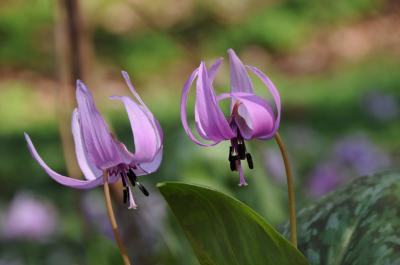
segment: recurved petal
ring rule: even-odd
[[[189,77],[185,83],[182,91],[181,100],[180,110],[182,125],[186,133],[193,142],[201,146],[212,146],[217,144],[219,142],[213,141],[210,143],[202,143],[192,132],[188,124],[187,117],[187,101],[189,92],[194,80],[198,75],[198,68],[196,68]],[[200,134],[203,138],[205,137],[205,133],[202,129],[201,127],[197,127],[198,125],[197,123],[196,125],[197,129]],[[196,112],[195,115],[197,115]]]
[[[79,180],[75,179],[59,174],[50,168],[42,159],[36,150],[29,136],[25,132],[25,138],[27,142],[28,148],[33,158],[36,160],[49,176],[59,183],[66,186],[78,189],[89,189],[97,186],[102,185],[103,181],[101,177],[96,178],[92,180],[85,181],[83,180]]]
[[[131,81],[127,72],[126,71],[122,71],[122,74],[124,79],[130,90],[134,96],[138,101],[143,108],[144,110],[144,112],[150,121],[152,121],[152,122],[157,129],[158,134],[160,138],[160,146],[162,145],[163,141],[163,132],[161,127],[158,121],[154,116],[150,110],[137,92]]]
[[[83,143],[82,134],[79,121],[79,115],[77,109],[75,109],[72,115],[72,132],[74,140],[75,146],[75,150],[77,158],[78,163],[82,172],[87,180],[93,180],[102,175],[102,171],[89,161],[88,156],[85,145]]]
[[[253,86],[252,82],[249,77],[247,70],[241,61],[236,54],[233,49],[229,49],[228,52],[230,64],[230,72],[231,88],[231,92],[240,92],[253,93]]]
[[[217,144],[222,140],[218,139],[211,139],[203,127],[201,122],[197,122],[200,120],[199,113],[195,107],[195,123],[197,131],[202,138],[206,140],[210,140],[210,143],[204,143],[197,138],[192,132],[188,124],[187,119],[187,111],[186,111],[188,95],[191,87],[195,79],[199,74],[199,67],[194,70],[185,83],[183,89],[181,99],[181,107],[180,105],[181,113],[181,119],[183,127],[185,131],[191,140],[195,143],[201,146],[212,146]],[[209,78],[211,86],[212,90],[212,84],[216,74],[223,60],[222,58],[218,58],[214,63],[208,70]],[[196,96],[196,103],[198,98]]]
[[[269,139],[273,137],[278,129],[280,124],[281,112],[281,101],[279,93],[275,86],[272,82],[265,74],[255,67],[253,66],[247,66],[264,84],[268,89],[269,90],[273,97],[276,109],[276,117],[274,122],[274,126],[272,130],[270,132],[263,135],[257,136],[257,138],[262,139]]]
[[[126,156],[121,157],[121,154],[119,146],[112,136],[107,125],[95,106],[93,98],[90,92],[82,82],[78,79],[77,84],[76,94],[78,105],[79,120],[80,124],[83,142],[87,151],[89,161],[94,164],[97,168],[106,169],[117,165],[121,163],[126,163]]]
[[[211,88],[213,91],[213,87],[212,85],[214,80],[216,76],[216,74],[220,66],[223,61],[223,58],[219,58],[213,63],[211,67],[209,67],[207,71],[209,80],[210,80]],[[209,138],[206,131],[205,131],[200,122],[196,122],[195,124],[197,131],[202,138],[205,139],[209,139]],[[199,112],[195,110],[195,121],[200,121]],[[219,102],[218,97],[217,95],[216,100],[217,98],[217,102]]]
[[[128,115],[130,122],[132,130],[134,140],[135,148],[135,152],[133,156],[134,161],[139,163],[148,162],[152,162],[156,156],[158,152],[162,146],[162,133],[160,136],[159,126],[152,114],[150,118],[146,112],[146,108],[136,103],[128,97],[124,96],[114,96],[110,99],[120,100],[124,105]]]
[[[268,105],[266,101],[253,94],[243,95],[237,95],[233,94],[233,98],[234,98],[238,108],[234,111],[233,115],[242,135],[246,139],[257,138],[264,135],[271,133],[274,127],[274,115],[272,109]]]
[[[223,61],[223,59],[222,57],[218,59],[208,68],[208,76],[210,80],[211,86],[215,78],[219,68]]]
[[[214,91],[212,87],[211,82],[208,76],[208,72],[203,61],[199,68],[198,78],[196,86],[195,118],[196,123],[198,128],[202,130],[198,132],[204,135],[206,140],[210,140],[214,142],[219,142],[223,140],[231,139],[234,135],[227,121],[218,104]]]

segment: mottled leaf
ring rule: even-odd
[[[383,173],[366,177],[361,177],[339,190],[326,196],[315,204],[301,211],[298,216],[299,249],[305,254],[312,265],[394,265],[400,264],[400,173]],[[284,235],[288,236],[290,226],[286,225]]]
[[[168,182],[157,185],[168,203],[183,229],[201,265],[304,265],[308,264],[304,256],[259,215],[243,203],[223,193],[207,188],[189,184]]]

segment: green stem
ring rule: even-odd
[[[123,243],[120,235],[118,230],[118,226],[116,220],[113,210],[112,205],[109,188],[108,181],[108,173],[105,172],[103,175],[104,185],[104,191],[105,201],[109,218],[111,224],[115,239],[120,251],[124,264],[125,265],[131,265],[126,249]]]
[[[283,142],[278,132],[277,132],[275,136],[275,139],[280,149],[284,164],[287,178],[288,194],[289,209],[290,221],[290,239],[293,245],[297,248],[297,231],[296,216],[295,195],[294,188],[292,171],[290,165],[287,151]]]

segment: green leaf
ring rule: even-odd
[[[400,264],[400,173],[383,173],[371,176],[358,178],[350,184],[335,192],[328,195],[315,204],[301,211],[298,216],[299,230],[299,247],[313,265],[389,265]],[[289,234],[289,225],[285,226],[285,234]]]
[[[183,229],[201,265],[305,265],[308,264],[304,256],[259,215],[243,203],[223,193],[204,187],[180,183],[167,182],[159,184],[158,187],[168,203]]]

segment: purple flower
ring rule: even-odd
[[[364,108],[368,114],[374,118],[382,122],[394,120],[399,116],[400,112],[400,107],[398,102],[395,97],[389,94],[383,93],[378,91],[374,91],[369,93],[363,97],[362,103]]]
[[[370,141],[366,135],[362,134],[354,134],[346,137],[337,142],[334,148],[334,153],[338,160],[355,171],[357,175],[366,175],[387,168],[390,164],[390,159],[387,154],[380,149],[380,148]]]
[[[218,69],[222,62],[222,58],[218,59],[211,67],[207,69],[204,62],[201,62],[200,66],[194,70],[186,82],[183,88],[181,102],[181,118],[184,129],[192,141],[201,146],[213,146],[224,140],[229,140],[231,144],[229,152],[229,156],[230,166],[232,171],[238,171],[240,176],[240,186],[247,185],[241,165],[241,160],[247,160],[249,168],[253,168],[253,164],[251,156],[247,151],[245,145],[245,140],[249,140],[255,138],[264,140],[272,138],[275,134],[279,126],[281,109],[280,97],[278,91],[268,77],[255,67],[251,66],[244,66],[233,50],[229,48],[228,52],[230,63],[231,90],[230,93],[224,93],[216,96],[213,87],[213,81],[216,75]],[[196,78],[195,124],[198,134],[209,143],[204,143],[194,136],[188,125],[187,118],[186,108],[189,91],[192,84]],[[251,81],[247,72],[249,70],[254,73],[270,91],[274,99],[277,111],[276,117],[272,109],[266,101],[254,94],[252,81]],[[230,98],[230,117],[227,119],[218,105],[219,101]]]
[[[110,99],[120,100],[124,105],[130,121],[134,138],[135,149],[135,153],[130,152],[123,143],[119,142],[111,133],[107,125],[95,105],[92,95],[85,85],[81,81],[77,81],[76,95],[78,106],[74,111],[72,115],[72,132],[74,139],[77,159],[80,167],[86,180],[79,180],[61,175],[51,169],[41,158],[33,145],[29,137],[25,132],[25,138],[28,144],[28,147],[33,157],[47,173],[51,177],[60,184],[74,188],[81,189],[89,189],[103,184],[103,174],[109,174],[109,183],[113,183],[121,178],[124,186],[124,202],[129,202],[129,208],[136,208],[132,193],[132,186],[138,185],[139,189],[147,196],[148,192],[137,180],[137,176],[147,175],[157,170],[162,160],[163,140],[163,135],[162,130],[158,122],[137,93],[126,72],[122,72],[123,77],[138,103],[125,96],[114,96]]]
[[[47,239],[55,232],[58,220],[58,215],[53,205],[46,201],[41,200],[25,193],[19,193],[12,201],[4,217],[3,229],[3,235],[7,238],[18,238],[36,240],[43,240]]]
[[[309,185],[309,190],[312,196],[318,197],[327,193],[333,190],[338,186],[343,183],[346,179],[342,173],[339,168],[336,164],[327,162],[328,163],[323,163],[316,167],[312,173],[310,178]]]
[[[309,188],[311,195],[316,196],[322,195],[334,189],[355,176],[361,176],[369,174],[388,167],[391,162],[387,154],[383,152],[380,148],[370,141],[367,136],[361,133],[350,135],[340,139],[334,146],[333,153],[329,159],[320,163],[312,172],[309,179]]]

